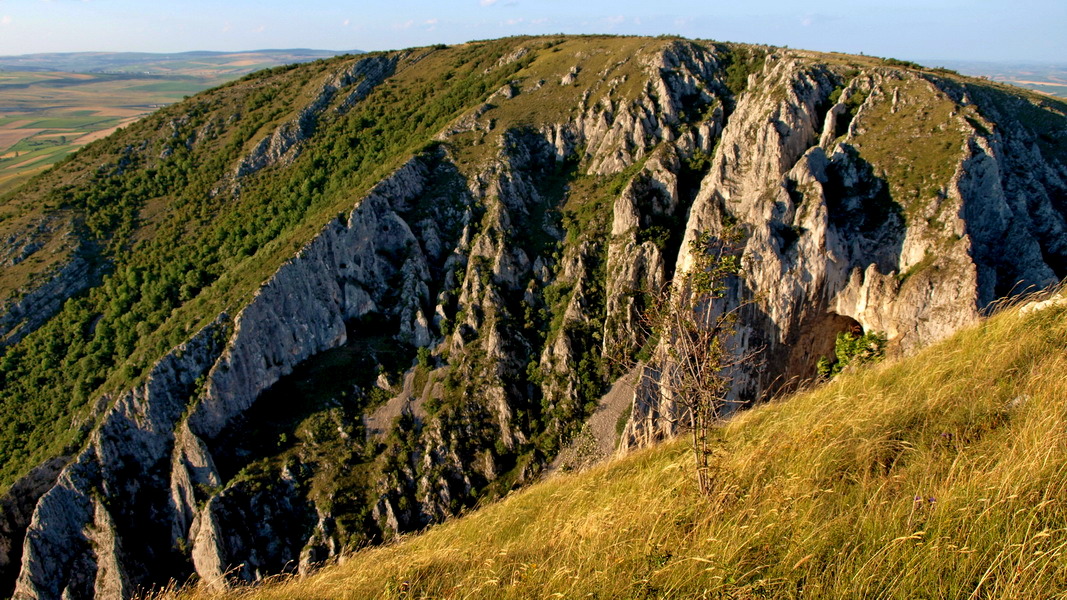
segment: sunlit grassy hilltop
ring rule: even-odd
[[[313,575],[223,594],[205,589],[183,593],[180,597],[338,598],[1067,598],[1067,307],[1062,303],[1036,311],[1008,310],[909,359],[842,376],[827,386],[744,413],[721,428],[714,494],[703,498],[696,493],[687,446],[676,441],[579,474],[557,477],[394,545],[360,552]]]

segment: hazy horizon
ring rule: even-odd
[[[1067,36],[1062,35],[1062,24],[1067,22],[1067,3],[1050,0],[1026,0],[1009,4],[991,0],[904,0],[891,7],[868,0],[855,0],[847,6],[808,8],[780,0],[752,3],[715,4],[673,0],[650,4],[634,0],[594,1],[579,4],[553,0],[468,0],[446,3],[412,0],[399,7],[313,0],[296,6],[286,2],[237,0],[220,5],[206,0],[190,0],[162,5],[126,0],[60,0],[26,1],[0,0],[0,56],[68,52],[145,52],[171,54],[192,51],[238,52],[265,49],[381,50],[529,34],[584,33],[636,35],[674,34],[694,38],[776,45],[814,50],[859,53],[919,61],[977,61],[1055,64],[1067,62]]]
[[[337,55],[352,53],[373,52],[358,48],[337,49],[300,47],[284,48],[248,48],[233,50],[218,50],[207,48],[169,52],[158,52],[134,50],[96,50],[90,49],[78,51],[44,52],[20,54],[0,54],[0,58],[14,58],[54,54],[90,54],[94,53],[107,54],[145,54],[163,56],[199,53],[232,54],[276,52],[293,52],[304,51],[316,53],[331,53]],[[935,57],[919,57],[912,60],[926,66],[950,66],[954,64],[978,66],[984,65],[995,66],[1060,66],[1067,65],[1067,59],[1059,61],[1021,60],[982,60],[950,59]],[[810,50],[815,49],[797,47],[797,49]],[[578,35],[597,35],[597,33],[591,33]],[[466,42],[456,42],[461,44]]]

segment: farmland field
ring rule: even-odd
[[[338,53],[328,51],[280,50],[236,53],[201,52],[167,55],[121,53],[86,53],[0,57],[0,196],[14,188],[31,176],[42,171],[82,145],[103,137],[161,107],[260,69],[331,56]]]
[[[973,61],[928,61],[928,65],[938,65],[953,69],[965,75],[980,77],[1037,91],[1056,97],[1067,98],[1067,65],[1060,64],[1016,63],[1000,63]]]

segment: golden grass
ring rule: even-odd
[[[838,378],[831,384],[743,414],[720,428],[720,450],[714,463],[718,486],[708,498],[696,494],[687,447],[675,441],[580,474],[556,477],[465,516],[385,547],[359,551],[308,577],[286,579],[223,593],[205,588],[167,594],[187,599],[228,598],[1061,598],[1067,595],[1067,309],[1061,306],[1022,316],[1013,308],[914,357]]]

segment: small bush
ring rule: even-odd
[[[860,335],[850,332],[843,332],[838,334],[835,343],[835,360],[825,356],[819,359],[817,366],[817,370],[820,377],[829,378],[838,374],[850,364],[865,364],[879,361],[884,358],[887,341],[887,335],[883,332],[870,332]]]
[[[417,362],[419,366],[428,369],[432,368],[431,364],[432,358],[431,350],[427,347],[420,347],[417,351]]]

